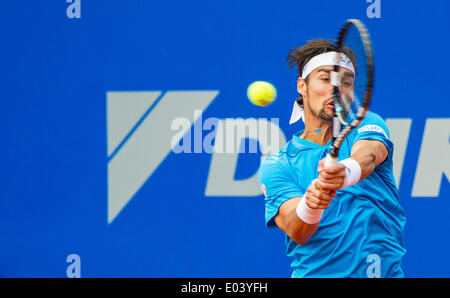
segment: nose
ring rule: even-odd
[[[334,90],[334,86],[330,83],[328,86],[327,92],[331,98],[332,94],[333,96]]]

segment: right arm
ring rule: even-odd
[[[313,224],[309,224],[300,219],[296,210],[299,203],[302,198],[300,197],[295,197],[284,202],[280,207],[277,214],[274,218],[274,220],[278,227],[286,233],[292,240],[301,245],[304,245],[316,231],[319,225],[319,222]],[[319,190],[315,183],[315,179],[308,188],[304,196],[305,202],[308,207],[314,210],[321,209],[326,209],[331,201],[332,197],[336,196],[335,191],[330,194]]]

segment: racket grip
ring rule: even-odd
[[[324,166],[326,167],[330,167],[336,165],[338,163],[337,158],[338,157],[333,157],[329,154],[327,154],[327,155],[324,162]]]
[[[329,167],[335,165],[337,162],[338,164],[337,158],[333,157],[329,154],[328,153],[325,159],[324,164],[325,167]],[[330,190],[322,189],[320,190],[325,193],[329,193],[331,192]]]

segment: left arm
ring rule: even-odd
[[[385,161],[388,155],[388,150],[382,142],[374,140],[359,140],[353,145],[350,158],[351,158],[358,162],[361,168],[361,177],[360,181],[364,179],[369,176],[378,165]]]
[[[386,147],[382,142],[374,140],[359,140],[353,145],[350,158],[358,162],[361,168],[361,177],[359,181],[363,180],[371,174],[378,165],[385,161],[388,155],[388,151]],[[343,187],[345,176],[345,166],[341,163],[337,163],[330,167],[324,167],[324,158],[319,163],[319,178],[317,183],[320,188],[335,191]]]

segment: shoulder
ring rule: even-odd
[[[287,162],[287,155],[286,157],[287,148],[288,144],[284,146],[275,153],[271,154],[268,156],[261,162],[260,171],[266,169],[274,168],[282,166]]]
[[[262,161],[259,170],[259,175],[260,181],[271,176],[286,175],[289,168],[289,154],[288,154],[291,149],[291,141],[290,141],[275,153],[270,155]]]
[[[365,124],[369,124],[373,123],[374,124],[380,124],[385,125],[385,120],[378,114],[374,112],[370,111],[368,111],[363,119],[361,123],[358,127]]]
[[[394,144],[390,139],[390,136],[388,128],[383,118],[379,115],[373,112],[369,111],[364,118],[360,125],[355,128],[349,135],[349,139],[351,143],[350,149],[358,140],[372,140],[381,142],[386,148],[388,152],[387,160],[392,160],[392,156],[393,152]]]
[[[378,114],[372,111],[367,111],[367,112],[362,122],[367,121],[371,121],[384,122],[384,119]]]
[[[384,120],[381,116],[373,112],[369,111],[368,111],[366,115],[363,119],[361,123],[355,128],[355,130],[357,134],[374,132],[375,133],[379,133],[383,135],[387,138],[389,138],[389,131],[385,121]]]

